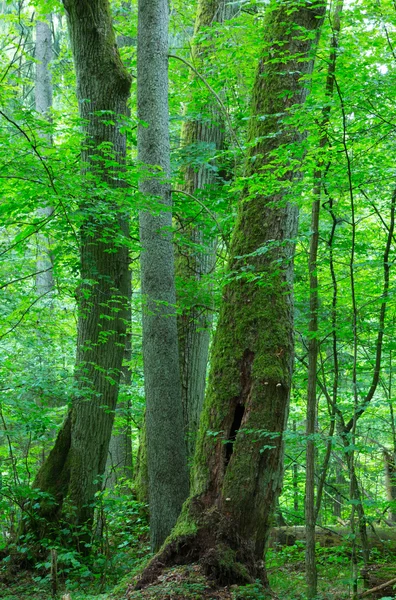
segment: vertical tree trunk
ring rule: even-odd
[[[322,3],[281,1],[270,6],[264,24],[264,49],[255,82],[252,100],[252,116],[248,137],[249,151],[245,177],[253,183],[251,190],[247,187],[242,199],[231,245],[228,284],[225,289],[215,338],[208,390],[202,415],[193,468],[191,496],[168,543],[143,574],[140,587],[151,580],[164,565],[184,560],[200,560],[212,577],[223,583],[247,582],[258,576],[265,577],[262,567],[263,552],[276,500],[281,487],[283,471],[283,433],[287,421],[293,359],[293,316],[292,285],[294,242],[297,230],[297,208],[288,201],[288,188],[298,173],[294,156],[290,167],[282,160],[283,170],[273,169],[277,150],[287,145],[291,154],[305,136],[284,118],[288,113],[304,103],[308,89],[303,77],[312,72],[317,38],[325,10]]]
[[[51,119],[50,110],[52,107],[53,96],[51,72],[49,66],[53,57],[52,44],[52,34],[50,26],[51,16],[49,16],[49,22],[37,21],[36,26],[36,34],[35,55],[36,61],[35,88],[35,105],[36,111],[49,120]],[[43,296],[50,292],[54,286],[51,255],[50,247],[51,243],[50,238],[46,235],[38,234],[38,257],[36,263],[36,288],[39,296]],[[44,206],[38,210],[38,217],[45,218],[51,216],[53,209],[49,206]],[[51,135],[46,135],[49,145],[51,142]]]
[[[138,127],[138,159],[145,172],[140,184],[140,190],[146,198],[146,207],[140,213],[141,267],[143,306],[143,351],[146,403],[147,458],[148,462],[151,542],[153,549],[158,549],[170,532],[178,517],[183,503],[188,494],[189,485],[183,425],[176,317],[176,300],[173,250],[171,233],[172,221],[169,178],[170,172],[170,155],[168,121],[168,0],[140,0],[138,7],[138,118],[148,125]]]
[[[178,317],[179,348],[184,422],[187,440],[187,450],[189,458],[193,456],[199,423],[205,392],[207,364],[212,322],[211,299],[207,289],[208,283],[205,277],[214,270],[216,259],[216,240],[212,233],[210,238],[204,234],[202,227],[184,223],[182,233],[190,242],[176,253],[176,274],[180,281],[179,286],[178,299],[184,309]],[[200,144],[213,147],[213,153],[223,149],[225,135],[224,116],[214,97],[210,96],[205,103],[200,98],[199,111],[204,118],[191,117],[187,114],[182,128],[181,141],[185,151]],[[192,44],[192,55],[194,67],[200,72],[209,67],[213,61],[213,49],[207,46],[202,47],[202,29],[221,23],[233,17],[239,8],[239,2],[230,3],[226,0],[199,0]],[[200,189],[210,196],[219,179],[211,164],[205,164],[198,168],[195,164],[184,167],[184,181],[180,191],[194,196]],[[194,113],[194,97],[188,107]],[[188,297],[183,297],[183,289],[188,289]],[[200,81],[195,72],[191,77]]]
[[[115,429],[118,423],[115,422],[113,426],[112,435],[110,440],[106,466],[105,484],[107,488],[112,488],[119,483],[126,480],[131,481],[133,477],[133,468],[132,445],[130,412],[131,408],[129,387],[131,386],[131,374],[130,363],[132,356],[132,334],[130,330],[132,319],[131,303],[132,299],[132,284],[131,273],[129,270],[128,277],[127,314],[127,328],[126,341],[124,353],[124,359],[125,363],[122,369],[120,384],[121,384],[121,395],[124,387],[125,389],[123,400],[118,399],[116,410],[116,419],[118,414],[124,422],[121,429]]]
[[[34,485],[44,491],[54,494],[59,505],[42,512],[49,518],[54,518],[68,494],[76,525],[92,522],[94,494],[100,486],[100,479],[104,472],[118,391],[126,334],[128,282],[128,256],[126,238],[128,231],[128,215],[119,206],[117,198],[124,186],[122,176],[126,153],[126,140],[119,128],[118,119],[128,113],[126,105],[130,88],[130,77],[122,65],[115,42],[108,0],[95,0],[88,3],[77,0],[64,0],[72,46],[77,78],[77,94],[85,136],[82,152],[83,175],[86,179],[86,195],[79,206],[83,217],[80,234],[81,284],[79,290],[79,310],[76,367],[75,372],[76,390],[70,411],[51,452],[37,476]],[[101,186],[112,188],[113,192],[100,194]],[[111,167],[106,166],[110,157]]]
[[[322,192],[322,180],[324,168],[323,160],[321,156],[313,177],[315,182],[313,193],[314,197],[311,216],[311,232],[309,256],[309,280],[310,284],[309,305],[310,314],[308,348],[308,380],[306,434],[307,438],[306,459],[305,513],[306,529],[306,551],[305,555],[306,569],[307,599],[311,600],[317,596],[317,575],[315,549],[315,534],[316,522],[318,514],[315,505],[315,467],[316,463],[315,436],[317,425],[317,368],[319,347],[318,336],[319,329],[318,314],[319,301],[317,263],[319,239],[319,221]],[[342,9],[342,2],[337,2],[333,22],[330,55],[326,84],[326,95],[329,99],[333,94],[339,30],[340,32],[340,13]],[[330,107],[326,106],[322,111],[322,132],[319,145],[321,152],[328,144],[327,132],[330,112]]]
[[[293,482],[293,507],[296,517],[299,510],[299,496],[298,473],[298,464],[296,459],[292,464]],[[293,432],[295,436],[297,429],[296,426],[296,422],[294,419],[293,424]]]
[[[390,517],[393,522],[396,522],[396,452],[389,452],[384,449],[383,454],[384,458],[385,474],[386,492],[388,501],[392,503],[390,513]]]
[[[333,515],[338,518],[342,520],[343,495],[342,492],[346,483],[344,476],[343,477],[342,467],[339,461],[337,460],[335,467],[336,472],[336,476],[335,481],[337,490],[333,505]]]

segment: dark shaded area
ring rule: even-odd
[[[235,409],[233,423],[232,423],[229,435],[228,440],[225,445],[225,468],[228,465],[232,455],[234,443],[236,439],[236,436],[240,428],[245,411],[245,406],[238,403]]]

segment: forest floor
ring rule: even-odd
[[[283,555],[281,559],[283,564],[274,564],[268,568],[272,594],[268,594],[259,583],[243,586],[234,586],[219,588],[214,588],[202,572],[198,565],[192,565],[172,568],[165,571],[154,584],[140,591],[134,591],[134,579],[128,576],[118,585],[102,594],[98,593],[98,584],[85,585],[71,591],[61,584],[56,598],[67,600],[271,600],[305,600],[305,579],[303,554],[298,557],[294,547],[290,547],[291,553],[288,559]],[[0,577],[0,599],[5,600],[53,600],[49,578],[37,577],[35,573],[30,571],[21,571],[10,578]],[[350,566],[345,559],[341,562],[322,561],[319,565],[319,600],[345,600],[350,597]],[[396,563],[378,563],[382,568],[386,566],[387,572],[396,574]],[[381,594],[373,597],[390,599],[395,597],[385,590]],[[280,562],[276,557],[272,562]],[[360,583],[361,592],[364,584]],[[390,592],[395,595],[396,591]]]
[[[135,591],[136,575],[145,559],[140,558],[134,562],[131,555],[124,554],[124,564],[117,564],[117,568],[109,568],[105,572],[84,580],[81,569],[72,575],[59,573],[58,595],[51,594],[51,577],[48,563],[39,569],[31,571],[21,569],[10,571],[7,561],[0,566],[0,600],[7,600],[97,600],[277,600],[305,600],[305,585],[304,540],[296,540],[293,545],[284,545],[278,544],[267,552],[267,567],[272,593],[271,595],[258,583],[244,586],[216,587],[205,577],[199,565],[180,566],[168,569],[150,586],[140,591]],[[319,600],[345,600],[351,596],[351,580],[350,551],[347,544],[330,547],[321,547],[318,543],[317,550]],[[369,571],[368,584],[370,588],[396,577],[396,554],[394,547],[384,546],[380,549],[372,547],[372,557],[373,563]],[[383,598],[390,600],[396,597],[396,586],[381,591],[376,595],[370,596],[368,600]],[[363,593],[363,579],[359,583],[359,589]]]

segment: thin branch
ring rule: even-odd
[[[174,193],[182,194],[192,199],[198,203],[210,216],[214,220],[228,251],[229,247],[228,242],[224,233],[215,215],[199,198],[188,192],[181,190],[176,190],[172,189],[171,192]]]
[[[213,95],[217,101],[221,108],[224,114],[231,133],[234,140],[240,151],[243,152],[243,150],[240,144],[232,125],[230,117],[228,112],[224,104],[219,96],[206,79],[192,64],[183,58],[177,55],[169,54],[169,58],[174,58],[182,62],[191,69]]]

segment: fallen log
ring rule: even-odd
[[[381,584],[362,593],[358,595],[359,598],[363,598],[380,591],[391,586],[392,585],[396,584],[396,578]]]
[[[285,526],[283,527],[274,527],[271,531],[269,541],[269,546],[273,548],[287,546],[292,546],[299,541],[304,542],[306,538],[305,526]],[[346,527],[331,526],[327,527],[316,527],[315,535],[316,541],[321,547],[332,547],[349,544],[349,540],[350,530]],[[380,527],[373,529],[368,527],[368,535],[370,546],[381,551],[387,550],[391,552],[396,552],[396,528],[390,527]]]

